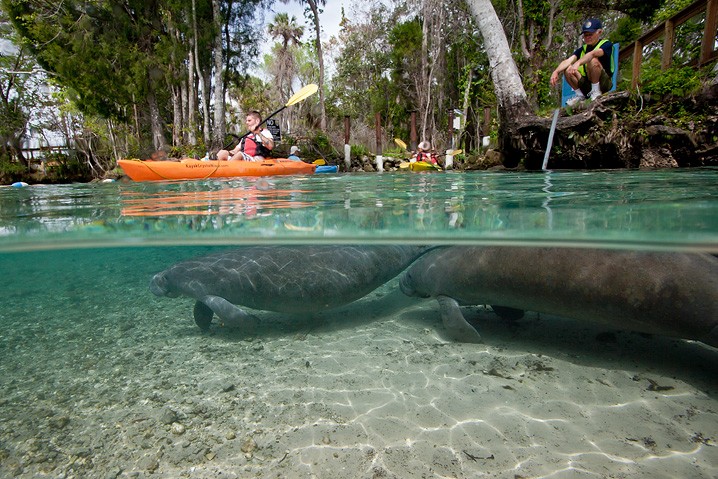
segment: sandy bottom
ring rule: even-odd
[[[143,249],[46,252],[0,255],[2,307],[0,318],[0,477],[37,478],[244,478],[248,477],[355,478],[716,478],[718,470],[718,351],[696,343],[610,331],[534,313],[515,323],[504,322],[484,307],[465,308],[465,315],[482,331],[485,344],[461,344],[445,340],[436,302],[405,297],[396,291],[395,280],[347,308],[310,318],[293,318],[273,313],[260,313],[263,325],[251,339],[229,324],[202,335],[192,320],[193,300],[156,298],[146,289],[150,275],[181,259],[207,250]]]

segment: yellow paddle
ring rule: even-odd
[[[403,149],[408,151],[407,144],[402,140],[398,138],[394,138],[394,141],[396,145]]]
[[[302,88],[289,99],[286,104],[265,118],[258,126],[260,126],[273,117],[288,107],[296,104],[304,100],[318,91],[318,84],[308,84]],[[245,137],[252,133],[251,132],[247,132],[241,136],[230,134],[236,138],[236,140],[241,141]],[[234,142],[231,142],[222,149],[227,149]]]

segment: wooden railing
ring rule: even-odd
[[[664,70],[670,67],[672,60],[676,28],[697,15],[705,11],[705,26],[697,66],[701,66],[717,58],[718,52],[715,48],[716,36],[718,25],[718,0],[698,0],[669,19],[658,25],[631,44],[621,49],[619,55],[619,62],[633,56],[631,87],[636,88],[639,82],[643,51],[643,47],[663,36],[663,50],[661,66]]]

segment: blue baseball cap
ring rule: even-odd
[[[582,23],[582,33],[588,32],[591,33],[603,28],[602,24],[600,20],[595,18],[591,18]]]

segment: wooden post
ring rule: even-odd
[[[375,116],[376,144],[376,167],[377,171],[382,172],[383,170],[382,144],[381,123],[381,115],[377,112]]]
[[[699,58],[699,65],[709,62],[714,51],[713,49],[717,30],[718,28],[718,0],[707,0],[706,9],[706,16],[704,33],[701,46],[701,50]]]
[[[351,167],[351,157],[350,134],[350,118],[347,114],[344,118],[344,138],[345,142],[344,147],[344,155],[346,171],[350,171]]]
[[[661,66],[661,70],[666,70],[671,67],[672,60],[672,56],[674,48],[675,34],[675,28],[674,23],[672,19],[668,19],[665,23],[664,33],[663,52]]]
[[[410,148],[412,151],[416,151],[418,142],[417,139],[416,110],[411,112],[410,136]]]
[[[642,50],[643,46],[641,42],[637,40],[634,44],[634,48],[632,68],[632,79],[631,86],[634,90],[637,88],[640,78],[640,73],[642,58]]]
[[[381,123],[381,117],[380,113],[376,113],[375,118],[375,128],[376,150],[376,154],[381,156],[382,152],[382,146]]]
[[[447,149],[452,149],[453,147],[453,128],[454,112],[453,108],[448,110],[448,124]],[[436,147],[436,145],[433,146]]]

